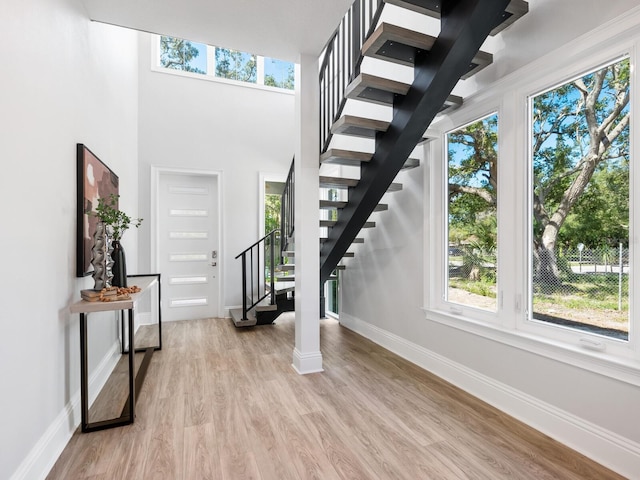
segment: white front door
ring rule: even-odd
[[[213,175],[205,175],[170,173],[161,173],[159,174],[158,191],[158,247],[159,265],[162,278],[163,320],[170,321],[218,317],[219,270],[218,191],[218,177]]]

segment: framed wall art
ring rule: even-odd
[[[82,277],[91,274],[93,269],[91,265],[91,251],[93,244],[93,239],[98,221],[96,217],[90,214],[97,206],[99,198],[108,198],[111,194],[119,195],[119,180],[116,174],[83,144],[77,144],[77,276]]]

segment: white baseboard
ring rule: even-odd
[[[9,480],[20,480],[45,479],[47,475],[71,438],[80,423],[81,417],[80,394],[79,389],[72,397],[31,450]],[[90,394],[89,405],[93,403],[115,367],[120,357],[120,344],[117,340],[105,355],[89,378],[89,390]]]
[[[292,365],[296,372],[301,375],[315,373],[323,372],[324,370],[322,366],[322,355],[320,351],[307,353],[303,353],[294,347],[293,356],[293,361]]]
[[[506,413],[614,471],[631,479],[640,472],[640,444],[612,432],[504,384],[396,335],[347,314],[340,313],[340,323],[346,327],[413,363],[438,376]]]

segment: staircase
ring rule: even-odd
[[[492,62],[492,54],[479,50],[488,35],[497,34],[528,11],[528,4],[521,0],[380,0],[376,1],[356,0],[328,45],[320,73],[321,97],[321,161],[360,167],[360,181],[349,189],[348,201],[338,210],[338,217],[321,248],[321,282],[325,281],[377,207],[399,172],[407,163],[414,148],[424,140],[424,133],[437,114],[461,105],[462,99],[451,94],[458,81],[474,75]],[[434,36],[382,21],[382,11],[387,3],[429,17],[440,19],[440,33]],[[386,106],[390,111],[391,121],[353,116],[343,113],[348,102],[354,101]],[[362,72],[364,59],[376,59],[380,71],[392,71],[400,67],[413,70],[413,82],[409,84],[382,75],[374,71]],[[335,136],[370,137],[371,153],[332,148]],[[335,66],[347,65],[344,69]]]
[[[320,121],[321,135],[320,158],[321,167],[320,187],[341,190],[340,200],[320,200],[320,210],[334,210],[330,220],[321,220],[320,225],[328,233],[321,238],[320,253],[321,286],[335,274],[342,258],[355,255],[348,250],[352,244],[364,242],[357,236],[362,228],[373,228],[376,224],[369,219],[372,213],[387,210],[388,206],[380,202],[385,194],[403,189],[402,184],[394,181],[401,170],[419,167],[419,160],[411,157],[414,148],[427,139],[423,136],[436,115],[462,105],[463,99],[451,94],[457,83],[476,74],[492,62],[492,54],[479,50],[488,36],[497,34],[528,12],[528,3],[522,0],[356,0],[327,44],[320,70]],[[387,4],[406,10],[408,16],[415,15],[440,19],[440,28],[434,35],[390,23],[384,18],[383,11]],[[286,244],[293,236],[293,196],[285,200],[291,215],[287,225],[283,215],[282,251],[289,251]],[[284,272],[275,283],[290,285],[287,295],[293,295],[291,268],[283,261]],[[369,104],[385,113],[370,117],[346,113],[348,105],[358,112],[370,110],[361,106]],[[359,170],[359,175],[325,175],[326,169]],[[286,289],[274,288],[270,303],[277,306],[277,296]],[[389,77],[400,71],[403,77],[413,77],[412,83]],[[252,323],[248,318],[239,319],[242,325],[233,318],[237,327]],[[352,149],[346,145],[359,145]]]

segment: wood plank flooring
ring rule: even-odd
[[[167,323],[163,325],[163,350],[155,353],[138,401],[136,422],[130,426],[86,434],[75,433],[46,479],[50,480],[165,479],[169,480],[314,479],[398,479],[535,479],[602,480],[623,478],[346,329],[333,320],[322,320],[321,336],[325,373],[301,376],[291,368],[294,338],[293,313],[283,315],[275,325],[238,330],[229,320],[215,319]],[[110,402],[99,398],[92,408],[99,410]],[[110,386],[108,395],[117,395]]]

